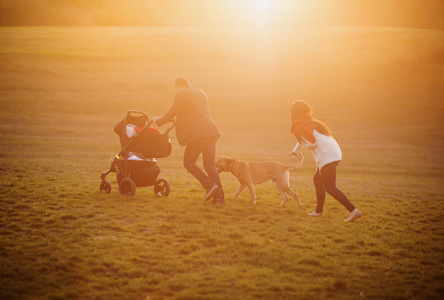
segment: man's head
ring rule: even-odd
[[[187,78],[182,76],[175,79],[175,88],[178,89],[182,89],[186,88],[190,86],[190,84]]]

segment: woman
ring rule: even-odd
[[[322,217],[326,191],[345,207],[350,213],[349,218],[343,221],[352,222],[363,215],[349,200],[343,192],[336,187],[336,168],[342,157],[341,149],[328,128],[325,124],[317,120],[313,119],[311,107],[303,101],[298,100],[292,104],[291,113],[292,126],[291,127],[291,133],[294,134],[298,141],[294,149],[287,155],[294,155],[300,158],[302,153],[298,153],[305,147],[311,150],[317,166],[316,172],[313,178],[316,191],[317,203],[316,211],[308,215],[316,217]]]

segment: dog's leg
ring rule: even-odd
[[[297,201],[300,208],[301,209],[303,208],[303,204],[302,206],[300,199],[296,193],[289,188],[291,187],[287,187],[285,190],[285,192],[292,196]]]
[[[278,206],[284,206],[288,200],[288,197],[286,193],[278,186],[278,189],[281,194],[281,195],[283,199],[282,203]]]
[[[240,184],[237,191],[236,192],[234,196],[234,199],[237,199],[244,189],[245,189],[246,185]]]
[[[253,182],[252,181],[247,184],[247,185],[250,192],[251,197],[253,205],[254,204],[256,204],[256,200],[257,200],[256,196]]]
[[[284,175],[276,183],[278,188],[281,193],[283,192],[290,195],[291,196],[297,201],[300,208],[301,210],[303,207],[300,200],[298,196],[295,192],[291,190],[289,182],[290,177],[288,171],[286,171]],[[288,196],[286,195],[284,199],[285,200],[286,198],[288,201]],[[286,202],[284,201],[284,202],[280,204],[282,205]]]

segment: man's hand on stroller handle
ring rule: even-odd
[[[158,116],[154,116],[151,120],[151,122],[156,124],[157,126],[157,120],[160,118]]]
[[[156,116],[154,116],[151,120],[151,122],[156,123],[156,125],[158,125],[157,122],[160,118]],[[167,122],[170,122],[174,124],[175,126],[176,122],[176,117],[173,118],[169,121]]]

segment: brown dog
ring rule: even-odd
[[[297,201],[300,208],[302,208],[301,202],[297,194],[289,188],[289,170],[300,166],[303,161],[303,156],[299,153],[300,162],[295,165],[286,165],[276,162],[260,162],[254,163],[246,162],[227,157],[221,157],[216,162],[216,167],[219,173],[224,171],[231,172],[238,180],[240,184],[238,189],[234,196],[235,200],[247,186],[250,192],[253,204],[256,204],[257,197],[255,193],[254,184],[260,184],[271,179],[271,182],[276,182],[276,185],[282,196],[283,201],[280,205],[284,205],[288,199],[287,193]]]

